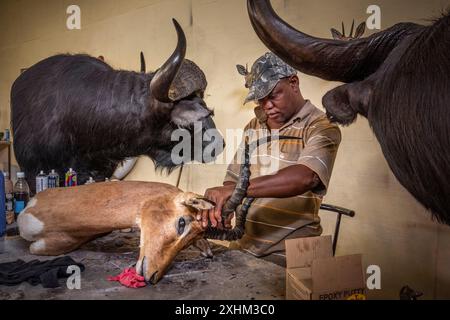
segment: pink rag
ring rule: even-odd
[[[108,277],[108,279],[106,280],[113,281],[118,281],[123,285],[130,288],[136,288],[145,287],[146,283],[144,277],[137,274],[135,268],[126,268],[120,275],[113,277]]]

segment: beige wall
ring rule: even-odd
[[[175,48],[176,36],[169,18],[176,17],[185,30],[188,41],[187,57],[193,60],[203,68],[209,82],[206,98],[207,104],[215,109],[217,126],[224,132],[228,128],[242,128],[253,115],[252,105],[242,106],[245,94],[242,77],[235,70],[236,63],[249,64],[266,50],[254,33],[249,23],[244,0],[166,0],[162,1],[150,0],[69,0],[1,0],[0,5],[0,130],[9,126],[9,97],[10,87],[22,68],[27,67],[50,55],[67,52],[80,52],[104,56],[111,65],[117,68],[139,70],[138,53],[142,50],[146,54],[148,70],[157,68]],[[415,289],[425,291],[425,298],[450,298],[450,228],[432,222],[429,215],[395,179],[382,155],[380,148],[365,119],[359,119],[353,126],[343,129],[343,138],[326,202],[354,209],[357,213],[356,218],[343,220],[337,254],[364,253],[364,265],[380,265],[382,273],[382,291],[371,291],[370,297],[396,299],[401,286],[408,284]],[[330,37],[329,28],[339,27],[342,19],[348,25],[354,17],[359,22],[367,19],[366,9],[369,4],[379,4],[382,10],[382,29],[400,21],[422,22],[422,18],[433,17],[450,4],[450,0],[408,1],[341,0],[337,1],[276,0],[273,4],[277,12],[292,25],[316,36]],[[201,193],[208,187],[221,184],[225,169],[223,165],[206,166],[193,165],[185,167],[180,187]],[[321,98],[326,91],[338,85],[301,74],[301,88],[305,96],[321,107]],[[150,159],[142,158],[128,179],[176,182],[177,173],[167,177],[155,174]],[[65,28],[66,9],[69,4],[79,4],[82,12],[82,31],[70,31]],[[324,224],[329,228],[332,222],[329,215],[324,214]]]

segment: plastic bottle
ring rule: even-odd
[[[13,184],[10,178],[9,179],[9,174],[10,173],[6,172],[4,173],[5,179],[5,193],[6,197],[5,201],[6,207],[6,218],[7,224],[10,224],[14,222],[14,205]]]
[[[52,169],[48,177],[48,188],[58,188],[59,186],[59,176],[57,172],[53,169]]]
[[[6,232],[6,219],[5,200],[5,179],[3,174],[4,173],[0,171],[0,241],[3,242],[4,236]]]
[[[16,216],[20,214],[20,213],[26,206],[29,200],[30,192],[30,190],[28,184],[25,179],[25,174],[22,172],[18,172],[17,175],[17,181],[14,187],[14,208]]]
[[[66,172],[65,179],[65,187],[72,187],[77,186],[77,175],[76,171],[74,171],[71,167],[67,173]]]
[[[43,172],[45,171],[40,171],[39,175],[36,178],[36,194],[45,190],[48,189],[48,176]]]

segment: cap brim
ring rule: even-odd
[[[251,101],[254,101],[255,100],[254,96],[254,92],[252,90],[247,96],[244,102],[244,105]]]
[[[277,80],[273,80],[266,83],[257,83],[253,85],[250,89],[249,93],[246,98],[244,102],[244,106],[247,102],[254,101],[260,100],[266,97],[272,92],[275,87],[280,81],[282,79],[275,79]]]

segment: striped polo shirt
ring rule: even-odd
[[[298,137],[302,140],[288,140],[274,141],[261,146],[251,156],[251,178],[275,173],[279,170],[292,165],[300,164],[308,167],[317,174],[321,181],[317,188],[298,196],[286,198],[259,198],[254,201],[248,212],[245,228],[245,235],[238,243],[234,243],[231,247],[238,247],[256,256],[264,256],[274,253],[284,253],[284,239],[321,235],[322,231],[318,214],[323,197],[326,193],[329,183],[335,159],[341,139],[341,134],[338,126],[331,123],[323,112],[309,101],[278,131],[278,135]],[[269,130],[266,124],[266,117],[262,108],[258,107],[255,110],[256,117],[250,121],[245,130],[250,141],[276,133]],[[237,182],[239,174],[243,149],[242,144],[237,151],[233,161],[228,167],[224,181]]]

